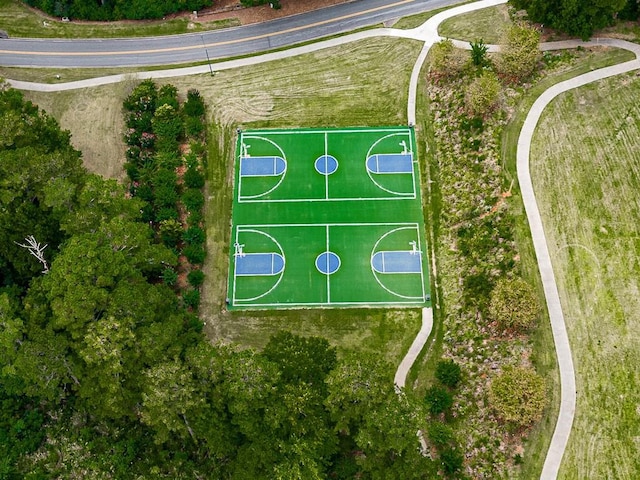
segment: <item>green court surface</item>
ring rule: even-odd
[[[413,128],[405,127],[373,128],[278,130],[255,130],[239,131],[237,142],[228,293],[229,309],[362,306],[424,306],[430,302],[427,250],[425,242],[418,166]]]

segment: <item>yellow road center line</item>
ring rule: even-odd
[[[0,50],[0,53],[9,54],[56,56],[102,56],[125,55],[136,55],[177,51],[192,50],[234,44],[267,38],[273,36],[282,35],[347,19],[401,5],[415,2],[417,0],[402,0],[391,4],[349,14],[343,16],[321,21],[306,25],[294,27],[276,32],[264,34],[232,40],[216,42],[203,45],[201,44],[189,46],[175,47],[147,50],[133,50],[110,52],[43,52]]]

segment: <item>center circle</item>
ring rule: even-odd
[[[316,159],[315,164],[315,168],[317,172],[323,175],[329,175],[333,173],[337,170],[338,166],[338,162],[334,156],[330,155],[322,155]]]
[[[322,253],[316,258],[315,263],[317,269],[322,273],[328,275],[335,273],[340,267],[341,261],[338,255],[332,252],[328,251]]]

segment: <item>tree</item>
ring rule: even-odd
[[[527,78],[533,74],[541,57],[541,54],[539,49],[540,33],[537,29],[524,23],[515,23],[507,30],[501,43],[501,49],[497,64],[497,68],[501,74],[514,81],[520,81]]]
[[[80,153],[71,146],[69,132],[61,130],[55,120],[24,99],[21,93],[12,89],[0,88],[0,194],[0,276],[5,284],[17,284],[24,286],[35,276],[42,273],[42,264],[26,249],[21,247],[27,237],[34,236],[41,245],[48,244],[47,261],[51,261],[65,235],[60,228],[62,213],[75,205],[78,190],[85,180],[86,172],[82,165]]]
[[[196,440],[195,434],[189,422],[190,413],[194,409],[198,409],[205,401],[200,394],[189,370],[184,367],[183,363],[177,360],[173,360],[156,365],[145,372],[144,391],[142,397],[141,419],[145,423],[153,427],[158,444],[167,441],[172,433],[184,439]]]
[[[514,278],[504,278],[498,281],[491,294],[489,309],[490,316],[504,329],[512,328],[518,330],[524,330],[530,328],[535,322],[540,312],[541,307],[535,291],[532,286],[519,277]]]
[[[501,373],[492,380],[489,391],[489,397],[490,403],[498,416],[508,422],[520,426],[526,426],[540,419],[547,401],[546,390],[544,379],[531,368],[525,367],[506,366]]]
[[[288,383],[297,383],[304,382],[315,388],[325,391],[325,380],[327,376],[335,367],[337,363],[337,352],[335,347],[331,347],[326,339],[319,337],[301,337],[286,331],[280,331],[271,337],[263,351],[265,357],[279,366],[283,380]]]
[[[627,0],[601,0],[597,1],[589,0],[509,0],[516,9],[526,9],[530,20],[565,32],[571,35],[579,36],[586,41],[594,31],[614,23],[616,14],[624,8]]]
[[[481,75],[473,80],[466,90],[466,101],[467,107],[472,115],[479,116],[483,116],[493,111],[497,106],[499,102],[499,97],[501,90],[501,86],[496,74],[489,70],[484,70]]]

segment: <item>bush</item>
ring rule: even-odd
[[[524,330],[529,328],[535,324],[541,309],[540,303],[536,295],[535,291],[532,286],[519,277],[511,279],[509,278],[504,278],[498,281],[491,294],[491,298],[489,306],[489,313],[491,318],[497,322],[502,329],[512,328],[518,330]]]
[[[175,186],[167,185],[162,185],[155,188],[154,191],[154,205],[158,208],[165,208],[175,206],[178,196]]]
[[[499,102],[499,97],[501,90],[501,85],[496,75],[492,71],[486,70],[466,88],[466,104],[471,114],[475,116],[483,116],[493,111],[497,106]]]
[[[160,169],[165,169],[171,171],[174,175],[175,181],[177,181],[177,176],[175,175],[175,171],[176,167],[180,166],[182,162],[180,157],[178,153],[174,151],[169,152],[165,151],[156,153],[156,163]]]
[[[183,108],[184,114],[190,117],[200,117],[204,115],[205,111],[205,105],[200,94],[198,90],[194,89],[190,89],[187,93],[187,100],[184,104]]]
[[[191,264],[202,264],[204,260],[206,253],[203,247],[199,245],[189,245],[183,249],[183,253],[187,259]]]
[[[149,79],[141,82],[123,102],[123,107],[127,110],[137,112],[154,111],[155,109],[157,97],[157,87],[153,81]]]
[[[183,294],[183,302],[185,306],[194,309],[194,310],[198,308],[200,301],[200,294],[197,289],[193,289],[188,291]]]
[[[205,233],[200,227],[196,226],[190,226],[183,234],[183,240],[187,243],[191,245],[203,245],[205,238]]]
[[[446,412],[453,406],[453,396],[447,389],[439,386],[432,386],[426,391],[424,399],[429,411],[433,415],[438,415]]]
[[[168,267],[163,270],[161,277],[164,283],[169,286],[172,286],[176,284],[178,279],[178,275],[176,271],[172,268]]]
[[[177,182],[177,176],[174,170],[169,168],[159,168],[153,176],[152,183],[154,187],[166,186],[170,186],[175,187]]]
[[[171,219],[177,220],[179,215],[176,208],[165,207],[158,210],[155,216],[155,221],[160,222]]]
[[[201,270],[193,270],[188,274],[187,279],[190,285],[191,285],[195,288],[198,288],[203,283],[205,275],[204,274]]]
[[[459,472],[463,465],[463,456],[459,449],[452,447],[448,447],[441,451],[439,454],[441,465],[444,472],[447,476],[451,476]]]
[[[173,109],[177,111],[179,107],[177,92],[177,88],[174,86],[169,84],[161,87],[158,92],[158,96],[156,102],[156,109],[163,105],[170,105]]]
[[[487,66],[489,62],[487,57],[488,47],[482,39],[470,43],[471,48],[470,53],[472,62],[474,66],[478,67],[482,67]]]
[[[186,170],[183,176],[184,183],[188,188],[201,189],[204,185],[205,182],[204,175],[198,171],[197,167],[191,167]]]
[[[427,429],[427,435],[432,444],[440,451],[443,447],[450,444],[454,439],[453,432],[452,428],[447,425],[443,423],[438,421],[430,422]]]
[[[190,226],[199,226],[202,221],[202,216],[201,212],[190,212],[187,218],[187,221]]]
[[[501,49],[497,64],[498,71],[504,76],[513,81],[521,81],[529,77],[534,73],[541,58],[541,53],[539,49],[540,33],[537,29],[522,23],[516,23],[508,29],[502,41]]]
[[[193,138],[197,138],[203,133],[205,128],[202,120],[198,117],[187,117],[184,122],[185,133],[189,137]]]
[[[162,241],[166,246],[171,247],[175,247],[181,238],[183,231],[181,223],[175,219],[167,219],[160,221],[159,230],[159,234]]]
[[[461,370],[458,364],[457,364],[452,360],[442,360],[437,363],[435,374],[435,377],[444,385],[451,388],[456,388],[461,379]]]
[[[546,389],[544,379],[531,368],[522,367],[506,366],[501,373],[494,378],[489,389],[489,399],[491,405],[499,417],[518,426],[527,426],[540,419],[547,400],[546,395]]]
[[[182,196],[182,201],[188,211],[193,212],[199,212],[202,208],[204,204],[204,197],[201,191],[198,189],[189,188]]]
[[[435,75],[440,77],[449,78],[459,75],[463,70],[467,62],[462,51],[456,48],[451,40],[447,39],[434,44],[429,54],[430,60],[430,72]]]

